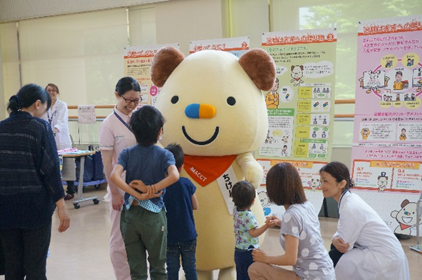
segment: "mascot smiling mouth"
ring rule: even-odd
[[[219,132],[219,128],[218,125],[215,129],[215,131],[211,138],[207,139],[209,140],[202,141],[198,141],[190,137],[186,131],[186,130],[185,126],[182,126],[182,131],[185,137],[192,143],[196,145],[206,145],[212,143],[217,137]]]

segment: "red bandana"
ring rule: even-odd
[[[189,175],[199,184],[204,187],[210,183],[214,181],[219,177],[231,166],[237,155],[221,156],[193,156],[185,155],[184,160],[184,168]]]
[[[408,225],[402,224],[400,222],[400,226],[402,230],[406,229],[412,226]]]

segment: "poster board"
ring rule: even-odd
[[[276,83],[271,91],[264,93],[268,111],[269,125],[267,136],[265,142],[256,153],[256,156],[266,172],[275,163],[287,161],[296,166],[301,176],[307,198],[314,206],[318,213],[323,203],[323,198],[320,183],[319,169],[331,159],[332,133],[334,119],[335,81],[335,66],[337,34],[335,28],[329,29],[294,31],[272,32],[266,32],[262,34],[262,46],[273,58],[276,64]],[[284,213],[284,208],[263,204],[267,215],[280,215]],[[265,177],[258,191],[261,201],[266,200]]]
[[[422,109],[421,105],[422,89],[422,15],[417,16],[361,21],[358,26],[357,71],[354,132],[352,152],[352,176],[355,180],[354,192],[358,193],[381,217],[394,233],[408,235],[416,235],[416,203],[419,198],[422,187]]]
[[[180,50],[179,44],[159,44],[161,45],[137,46],[124,47],[124,75],[132,77],[137,80],[141,88],[142,102],[139,106],[146,105],[150,105],[154,106],[158,97],[160,89],[153,84],[151,80],[151,65],[153,58],[158,51],[162,48],[168,46],[172,46]]]

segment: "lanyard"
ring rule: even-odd
[[[346,191],[344,191],[339,200],[338,207],[338,218],[340,218],[340,208],[341,202],[343,198],[343,197],[347,192],[351,192],[348,190]]]
[[[116,116],[121,123],[122,123],[133,133],[132,129],[130,128],[128,124],[124,121],[123,120],[116,112],[115,110],[114,112],[115,116]]]
[[[57,112],[57,108],[52,114],[50,118],[49,109],[47,112],[47,118],[50,125],[51,127],[53,118],[56,114]]]

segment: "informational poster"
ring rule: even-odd
[[[268,169],[277,162],[286,161],[290,162],[297,167],[301,175],[307,198],[311,201],[318,213],[322,205],[323,199],[320,187],[319,170],[323,165],[330,161],[331,156],[332,134],[334,114],[335,65],[337,34],[335,29],[324,29],[320,30],[310,30],[262,33],[262,46],[273,58],[276,64],[276,80],[272,89],[265,93],[265,100],[268,111],[269,126],[265,142],[256,154],[264,169]],[[273,214],[284,214],[284,207],[270,207]],[[260,192],[263,198],[265,187],[265,177]]]
[[[319,170],[327,163],[325,162],[299,161],[287,161],[296,167],[302,180],[302,184],[305,190],[306,197],[308,200],[314,207],[318,214],[321,207],[323,198],[320,188],[320,179]],[[264,173],[264,177],[261,186],[257,189],[259,199],[262,205],[266,216],[271,215],[281,216],[285,211],[284,207],[276,205],[270,202],[268,198],[267,193],[265,186],[265,181],[266,175],[272,166],[278,163],[286,162],[282,160],[271,160],[259,159],[258,161],[263,167]]]
[[[78,123],[81,124],[94,124],[96,123],[96,119],[95,106],[93,105],[78,105]]]
[[[130,76],[137,80],[141,87],[142,104],[146,104],[154,106],[158,96],[160,89],[153,84],[151,80],[151,74],[150,69],[153,58],[158,51],[162,48],[168,46],[172,46],[180,50],[179,44],[161,44],[163,45],[139,46],[132,46],[124,48],[124,70],[125,76]]]
[[[250,37],[235,37],[233,38],[223,38],[219,39],[205,40],[191,41],[189,50],[191,54],[199,51],[206,50],[217,50],[229,52],[233,54],[238,57],[239,57],[249,49],[250,41]]]
[[[352,153],[352,176],[355,180],[355,191],[370,205],[377,211],[392,231],[398,234],[415,235],[417,222],[416,215],[416,203],[419,199],[422,188],[422,110],[421,104],[422,90],[422,15],[418,16],[362,21],[358,26],[358,42],[355,117],[354,124],[354,133]]]

